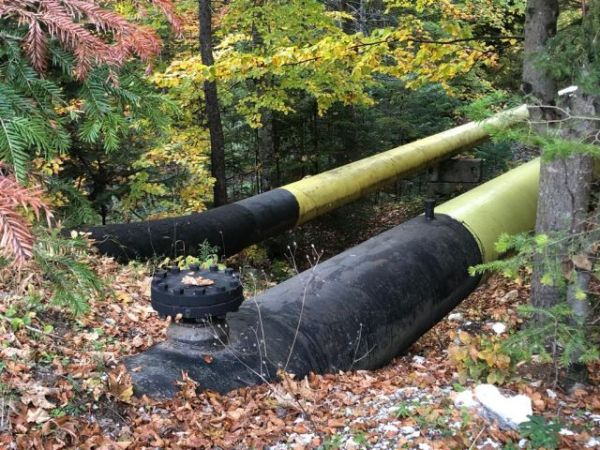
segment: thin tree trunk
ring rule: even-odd
[[[272,110],[267,108],[260,109],[261,121],[261,126],[257,132],[258,159],[259,161],[259,192],[265,192],[277,186],[275,163],[276,154],[274,130],[274,115]],[[252,30],[252,38],[254,49],[261,49],[264,45],[263,37],[261,36],[255,23],[253,23]],[[259,96],[262,96],[262,92],[269,87],[272,81],[269,77],[264,77],[257,80],[255,86]]]
[[[318,118],[318,105],[315,99],[312,104],[311,124],[312,130],[313,154],[313,167],[314,173],[319,173],[320,149],[319,133]]]
[[[277,179],[275,166],[276,154],[275,144],[273,111],[268,109],[261,110],[261,122],[262,126],[258,130],[258,149],[260,164],[260,191],[265,192],[277,186]]]
[[[213,188],[214,202],[214,206],[219,206],[227,203],[227,192],[225,162],[225,152],[224,137],[220,113],[217,86],[215,81],[205,81],[203,86],[208,126],[210,135],[211,147],[211,174],[215,179],[215,183]],[[200,32],[199,34],[201,57],[202,63],[207,66],[212,66],[214,62],[212,43],[212,13],[210,0],[199,0],[198,4]]]
[[[356,110],[354,105],[349,105],[344,108],[344,113],[347,114],[347,121],[342,136],[342,146],[341,151],[336,153],[336,165],[346,164],[356,159],[356,156],[358,152],[357,143],[358,139],[357,132],[357,127],[355,126],[356,116]],[[345,19],[342,23],[342,30],[347,34],[353,34],[356,32],[355,27],[355,23],[353,20]],[[353,15],[353,8],[350,1],[346,0],[340,0],[340,11],[344,12]]]

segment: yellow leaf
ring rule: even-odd
[[[464,344],[467,345],[468,345],[471,343],[472,339],[471,335],[469,333],[462,331],[460,331],[458,336],[460,341]]]
[[[119,399],[123,401],[128,403],[130,402],[133,395],[133,386],[130,386],[125,389],[119,394]]]

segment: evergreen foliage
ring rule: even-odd
[[[556,36],[549,42],[545,53],[540,56],[540,65],[544,67],[554,79],[561,83],[569,83],[579,85],[588,93],[594,95],[600,95],[600,55],[598,51],[597,32],[600,26],[600,3],[596,1],[584,2],[582,6],[577,5],[563,11],[564,22]]]
[[[54,305],[66,308],[74,314],[81,314],[88,310],[90,300],[102,293],[104,289],[104,285],[89,265],[89,255],[90,245],[84,236],[73,234],[70,239],[61,236],[57,229],[48,232],[40,230],[34,251],[35,260],[40,270],[41,275],[49,282],[53,293],[51,299]]]
[[[542,257],[544,272],[541,283],[557,287],[562,292],[563,301],[549,308],[542,308],[526,305],[519,308],[519,313],[525,318],[539,317],[536,323],[517,332],[504,344],[507,352],[523,360],[531,360],[535,358],[540,362],[554,363],[556,370],[569,367],[575,361],[586,363],[599,359],[598,343],[593,339],[593,323],[584,323],[575,315],[566,300],[567,287],[572,286],[577,287],[577,267],[591,271],[597,276],[597,271],[585,257],[580,255],[581,249],[594,245],[594,233],[571,237],[560,233],[549,236],[544,234],[539,235],[521,234],[512,236],[503,234],[496,245],[496,251],[509,257],[470,268],[471,275],[483,274],[489,271],[499,272],[510,278],[521,280],[524,275],[530,273],[533,259],[537,256]],[[568,240],[569,254],[557,258],[552,248],[563,244]],[[580,290],[574,294],[579,301],[587,301],[594,298]],[[565,256],[571,258],[567,265],[564,260]]]

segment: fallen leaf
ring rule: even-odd
[[[578,268],[582,270],[591,271],[593,267],[593,265],[591,261],[586,255],[582,254],[579,254],[572,257],[572,261],[574,265]]]
[[[201,286],[209,286],[214,284],[215,282],[213,280],[199,276],[195,277],[188,275],[187,275],[182,278],[182,283],[186,285]]]
[[[21,402],[26,405],[31,404],[36,407],[44,409],[51,409],[55,407],[55,404],[51,403],[46,399],[46,395],[52,394],[56,392],[56,389],[52,389],[39,385],[28,386],[26,391],[21,398]]]
[[[40,424],[50,420],[50,416],[47,411],[42,408],[38,408],[34,410],[28,410],[26,419],[28,423],[33,423]]]

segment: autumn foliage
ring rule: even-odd
[[[101,7],[95,2],[90,0],[1,0],[0,5],[0,18],[9,18],[17,20],[19,24],[28,28],[23,46],[33,66],[38,72],[46,71],[48,60],[48,39],[55,39],[76,57],[76,77],[83,78],[96,65],[120,66],[130,57],[138,57],[144,61],[148,61],[160,52],[160,41],[153,30],[131,23],[117,13]],[[162,9],[173,22],[178,24],[169,1],[157,0],[156,5]]]
[[[31,211],[38,220],[44,214],[49,226],[52,214],[47,204],[42,199],[42,190],[39,186],[28,188],[21,186],[12,176],[4,175],[0,173],[0,256],[5,256],[15,260],[17,264],[21,264],[31,257],[33,252],[34,239],[26,213]]]
[[[65,151],[71,142],[63,117],[66,103],[64,90],[70,86],[83,86],[83,91],[89,93],[84,111],[91,121],[75,119],[88,131],[79,133],[79,138],[92,142],[103,136],[113,136],[119,122],[109,116],[111,109],[109,95],[119,91],[119,70],[130,60],[137,59],[149,64],[161,49],[161,41],[156,31],[150,27],[138,24],[111,9],[112,3],[89,0],[0,0],[0,36],[4,43],[0,57],[0,160],[15,176],[2,174],[0,165],[0,254],[21,264],[32,255],[34,239],[29,222],[43,213],[48,220],[53,216],[42,198],[43,189],[39,187],[26,187],[31,156],[37,152],[49,155]],[[163,14],[174,29],[178,30],[181,25],[172,0],[144,0],[145,5],[151,4]],[[66,83],[61,83],[61,78],[50,72],[57,67],[61,68]],[[137,100],[127,91],[122,97],[129,94],[130,104]],[[33,215],[24,213],[32,210]]]

